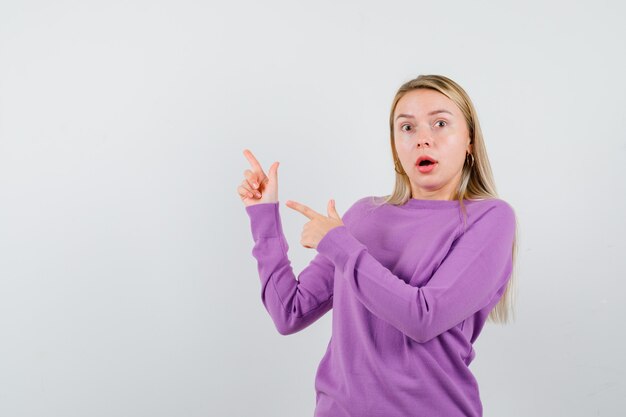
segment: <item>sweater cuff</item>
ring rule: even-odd
[[[250,219],[252,235],[255,241],[261,238],[281,237],[283,232],[279,211],[279,202],[272,202],[270,203],[261,203],[244,207]]]
[[[319,241],[316,249],[320,253],[325,256],[331,261],[341,270],[344,266],[351,254],[367,249],[367,247],[355,238],[344,224],[333,228]]]

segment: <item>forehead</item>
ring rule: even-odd
[[[405,94],[398,102],[395,109],[395,114],[404,113],[409,113],[415,116],[426,115],[431,111],[443,109],[451,112],[455,115],[460,115],[460,111],[454,102],[446,96],[440,92],[430,89],[421,88],[421,89],[412,90]]]

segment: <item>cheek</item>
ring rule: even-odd
[[[399,160],[406,164],[408,162],[411,157],[411,155],[410,151],[401,146],[397,146],[396,150]]]
[[[411,142],[407,140],[403,140],[402,138],[397,138],[399,139],[395,141],[395,148],[399,155],[401,154],[405,154],[410,152],[412,148],[412,144]]]
[[[449,153],[446,159],[447,163],[445,169],[449,172],[456,172],[461,169],[462,169],[464,161],[464,154],[462,150],[458,151]]]

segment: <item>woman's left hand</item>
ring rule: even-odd
[[[330,199],[327,208],[328,216],[325,216],[302,204],[289,200],[285,201],[287,206],[301,213],[311,220],[304,225],[300,243],[307,248],[317,248],[318,244],[327,233],[332,229],[340,226],[344,224],[335,207],[334,200]]]

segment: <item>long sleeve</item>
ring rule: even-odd
[[[310,325],[332,308],[335,265],[323,255],[317,253],[307,267],[303,269],[296,280],[288,255],[289,246],[283,232],[279,211],[279,203],[263,203],[245,207],[250,218],[252,235],[255,243],[251,254],[256,258],[261,285],[261,298],[279,333],[285,335],[295,333]]]
[[[468,226],[466,231],[458,236],[446,256],[423,287],[411,286],[395,275],[370,254],[367,247],[353,236],[345,226],[331,229],[318,244],[317,250],[333,262],[342,279],[346,279],[354,295],[371,313],[384,320],[417,342],[425,343],[456,325],[488,305],[500,291],[510,275],[512,264],[511,253],[515,230],[515,214],[508,204],[494,205]]]

